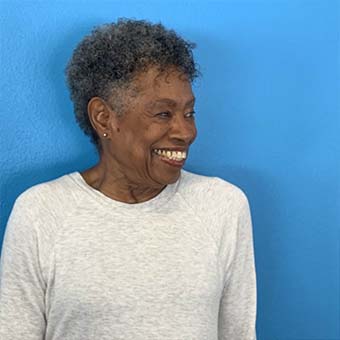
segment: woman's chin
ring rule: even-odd
[[[160,184],[165,185],[169,185],[175,183],[178,179],[180,175],[180,170],[182,169],[177,169],[177,171],[175,172],[161,172],[163,173],[158,172],[154,174],[154,181]]]
[[[171,184],[175,183],[178,179],[180,175],[181,170],[184,164],[184,161],[180,162],[170,161],[171,160],[162,159],[161,157],[154,155],[154,162],[152,163],[152,167],[154,171],[154,177],[158,184],[159,183],[165,185]]]

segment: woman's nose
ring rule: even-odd
[[[187,145],[191,144],[194,140],[196,138],[197,132],[195,121],[194,122],[193,118],[187,118],[183,116],[176,116],[178,117],[174,117],[171,123],[170,136],[173,139],[179,140],[183,142]]]

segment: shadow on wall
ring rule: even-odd
[[[70,31],[65,35],[62,35],[62,40],[56,41],[54,49],[55,49],[55,53],[53,53],[51,60],[49,64],[48,75],[54,87],[56,100],[56,108],[63,123],[64,123],[65,129],[64,133],[74,135],[75,130],[79,133],[79,128],[76,122],[72,104],[66,82],[65,69],[68,62],[72,55],[74,49],[84,36],[88,34],[97,23],[89,24],[88,22],[81,25],[77,25],[77,28]],[[76,146],[80,149],[84,146],[80,144]],[[75,141],[79,143],[79,140]]]
[[[26,161],[19,164],[7,164],[9,171],[2,175],[0,186],[0,251],[2,244],[6,225],[15,201],[18,196],[27,189],[32,186],[58,177],[66,173],[86,168],[92,165],[96,160],[97,156],[88,139],[80,130],[75,121],[72,104],[69,98],[69,93],[65,81],[64,70],[75,46],[82,37],[89,32],[93,25],[84,24],[83,27],[79,27],[65,36],[52,47],[51,58],[47,64],[47,69],[43,70],[46,74],[46,78],[52,89],[51,96],[47,102],[50,106],[46,105],[44,109],[47,113],[44,117],[48,120],[47,127],[52,129],[48,135],[49,140],[34,139],[36,142],[34,150],[30,150],[24,143],[20,143],[20,152],[31,157],[23,157]],[[36,133],[31,126],[25,126],[28,134]],[[51,144],[51,147],[41,148],[39,143]],[[33,157],[40,152],[36,150],[42,150],[43,154],[39,157]],[[55,131],[56,126],[61,127],[62,131]],[[40,94],[36,93],[38,100],[43,101],[39,96]],[[9,163],[16,160],[9,157]]]

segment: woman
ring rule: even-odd
[[[99,27],[83,40],[75,50],[66,71],[77,120],[80,126],[96,146],[100,156],[99,164],[81,173],[75,172],[31,188],[17,199],[7,226],[1,261],[0,307],[0,338],[9,340],[148,339],[255,340],[256,288],[251,223],[247,199],[240,189],[221,179],[193,174],[182,169],[191,144],[195,140],[194,99],[191,84],[197,74],[192,54],[193,45],[159,24],[155,25],[144,21],[120,20],[116,23]]]

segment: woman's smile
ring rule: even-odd
[[[184,164],[187,157],[187,151],[178,150],[178,149],[173,150],[167,149],[154,149],[152,154],[166,164],[177,168],[182,168]]]

